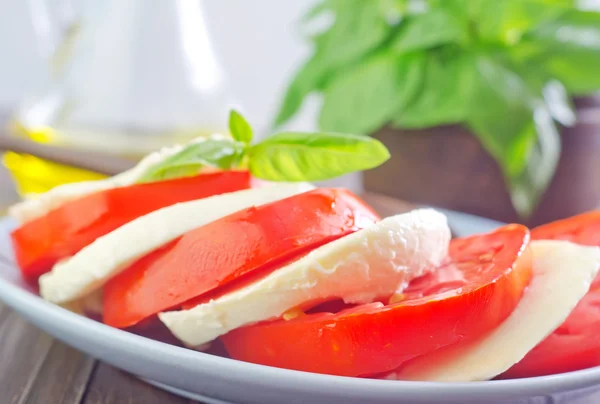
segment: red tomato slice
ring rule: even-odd
[[[49,271],[56,262],[64,258],[70,257],[95,240],[134,219],[156,210],[176,203],[199,199],[214,195],[246,189],[250,187],[250,174],[246,171],[224,171],[198,175],[198,176],[120,187],[94,193],[66,203],[43,216],[26,223],[12,232],[11,236],[17,261],[23,275],[27,280],[34,281],[42,274]]]
[[[578,304],[564,323],[549,336],[531,351],[518,363],[502,375],[502,378],[514,378],[539,376],[560,373],[587,368],[600,365],[600,276],[596,276],[590,290]],[[540,240],[554,239],[561,240],[566,240],[583,245],[600,246],[600,211],[595,211],[541,226],[532,230],[532,238]]]
[[[221,338],[232,358],[272,366],[319,373],[348,376],[368,376],[398,368],[403,362],[441,347],[479,336],[495,327],[507,317],[517,305],[531,277],[531,256],[524,251],[529,239],[529,229],[519,225],[509,225],[493,233],[462,239],[456,239],[451,242],[449,254],[452,260],[434,273],[415,280],[405,294],[405,300],[384,306],[381,302],[364,305],[334,313],[309,314],[288,321],[280,320],[258,324],[234,330]]]
[[[190,299],[198,297],[239,278],[295,256],[371,224],[378,219],[377,215],[363,202],[347,190],[318,189],[268,204],[243,210],[191,231],[160,249],[146,256],[107,283],[104,290],[104,323],[120,328],[128,327],[156,313],[178,307]]]

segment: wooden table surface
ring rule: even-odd
[[[105,404],[136,403],[142,404],[185,403],[194,403],[194,401],[184,399],[153,387],[127,374],[75,350],[58,341],[31,325],[10,309],[0,303],[0,404],[52,404],[67,403]],[[382,196],[369,195],[365,198],[382,214],[387,215],[407,210],[410,205]],[[5,172],[0,172],[0,207],[5,206],[15,198],[12,186]]]

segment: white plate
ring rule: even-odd
[[[133,374],[159,387],[184,396],[214,403],[232,402],[237,403],[342,403],[346,404],[379,403],[433,403],[498,402],[529,403],[567,402],[561,393],[569,392],[568,403],[592,403],[585,398],[595,390],[594,385],[600,384],[600,367],[565,374],[528,379],[465,383],[448,383],[406,382],[328,376],[280,369],[251,364],[189,350],[149,339],[109,327],[46,302],[33,293],[22,281],[13,262],[8,235],[12,224],[7,220],[0,220],[0,300],[18,312],[30,322],[64,342],[101,360]]]

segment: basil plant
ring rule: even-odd
[[[600,9],[595,2],[549,0],[323,0],[303,18],[302,26],[315,50],[295,74],[282,101],[274,126],[282,125],[295,115],[308,95],[318,93],[323,99],[318,121],[321,130],[370,135],[385,125],[403,129],[418,129],[458,123],[469,129],[500,166],[516,210],[524,217],[532,213],[554,174],[560,155],[559,127],[574,124],[575,116],[571,102],[572,97],[592,93],[600,88]]]

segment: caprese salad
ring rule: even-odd
[[[254,143],[251,128],[242,116],[233,111],[230,117],[230,136],[215,135],[152,153],[131,170],[104,180],[62,185],[42,195],[15,205],[10,211],[20,224],[11,235],[17,262],[25,279],[39,286],[40,297],[65,308],[100,320],[110,326],[146,335],[148,330],[164,329],[183,346],[200,350],[223,349],[231,358],[276,367],[334,375],[402,380],[469,381],[553,374],[600,365],[600,212],[589,213],[532,229],[513,223],[490,233],[452,240],[445,216],[432,209],[419,209],[383,219],[361,198],[342,188],[316,188],[311,182],[381,165],[390,156],[384,146],[373,138],[329,133],[280,133]]]

